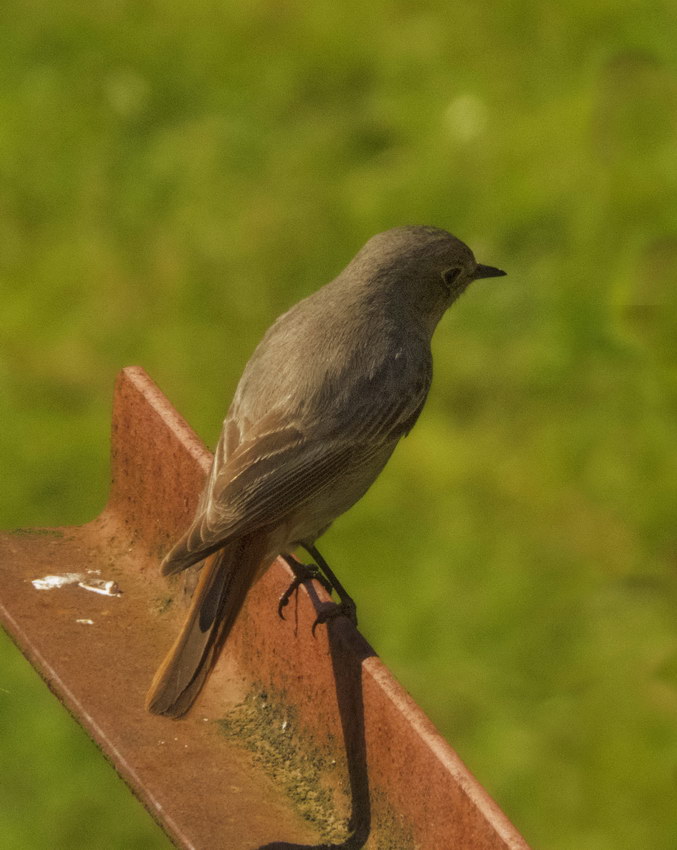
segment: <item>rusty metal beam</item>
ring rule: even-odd
[[[276,600],[289,581],[289,568],[278,560],[251,592],[231,639],[195,709],[185,719],[174,721],[144,713],[144,694],[154,670],[174,636],[186,609],[181,580],[169,585],[159,576],[158,558],[190,518],[210,462],[208,451],[140,367],[122,371],[116,385],[112,432],[112,483],[108,505],[95,521],[80,527],[23,530],[0,535],[0,615],[7,631],[177,845],[198,850],[344,847],[389,850],[459,848],[466,850],[526,850],[528,846],[356,630],[342,617],[311,634],[317,611],[329,600],[316,583],[297,595],[284,622],[276,616]],[[32,580],[77,573],[83,580],[47,590],[34,586]]]

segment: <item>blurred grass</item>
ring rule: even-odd
[[[436,379],[426,412],[371,493],[329,532],[323,548],[355,595],[367,636],[535,848],[589,850],[677,847],[677,427],[677,60],[675,7],[665,2],[584,4],[396,2],[299,2],[91,3],[6,0],[0,9],[0,414],[1,526],[79,523],[98,513],[107,491],[108,420],[113,377],[122,365],[142,364],[202,436],[212,445],[242,366],[268,323],[289,305],[333,276],[373,232],[401,223],[438,224],[468,241],[482,261],[507,268],[508,279],[478,283],[443,321],[435,341]],[[5,640],[0,647],[0,833],[11,848],[166,847],[150,821]]]

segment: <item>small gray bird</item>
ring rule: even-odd
[[[209,476],[192,523],[161,564],[163,575],[175,574],[214,554],[201,570],[185,624],[153,680],[145,705],[150,712],[179,717],[191,707],[236,619],[250,587],[279,554],[287,555],[300,545],[319,559],[313,544],[332,522],[361,498],[380,473],[400,439],[410,431],[422,410],[432,379],[431,337],[442,315],[473,280],[505,275],[501,270],[477,263],[469,247],[445,231],[434,227],[403,226],[375,235],[335,279],[290,309],[271,326],[247,364],[225,420]],[[352,613],[349,603],[339,609]]]

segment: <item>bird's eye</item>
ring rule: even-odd
[[[446,270],[442,273],[442,278],[446,286],[451,289],[456,282],[461,272],[461,267],[453,267]]]

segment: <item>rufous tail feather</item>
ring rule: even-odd
[[[215,661],[237,618],[249,589],[265,566],[262,562],[267,544],[265,534],[257,537],[244,537],[231,542],[211,557],[202,569],[185,622],[174,644],[157,671],[146,698],[146,710],[156,714],[179,717],[187,712],[197,697]]]

